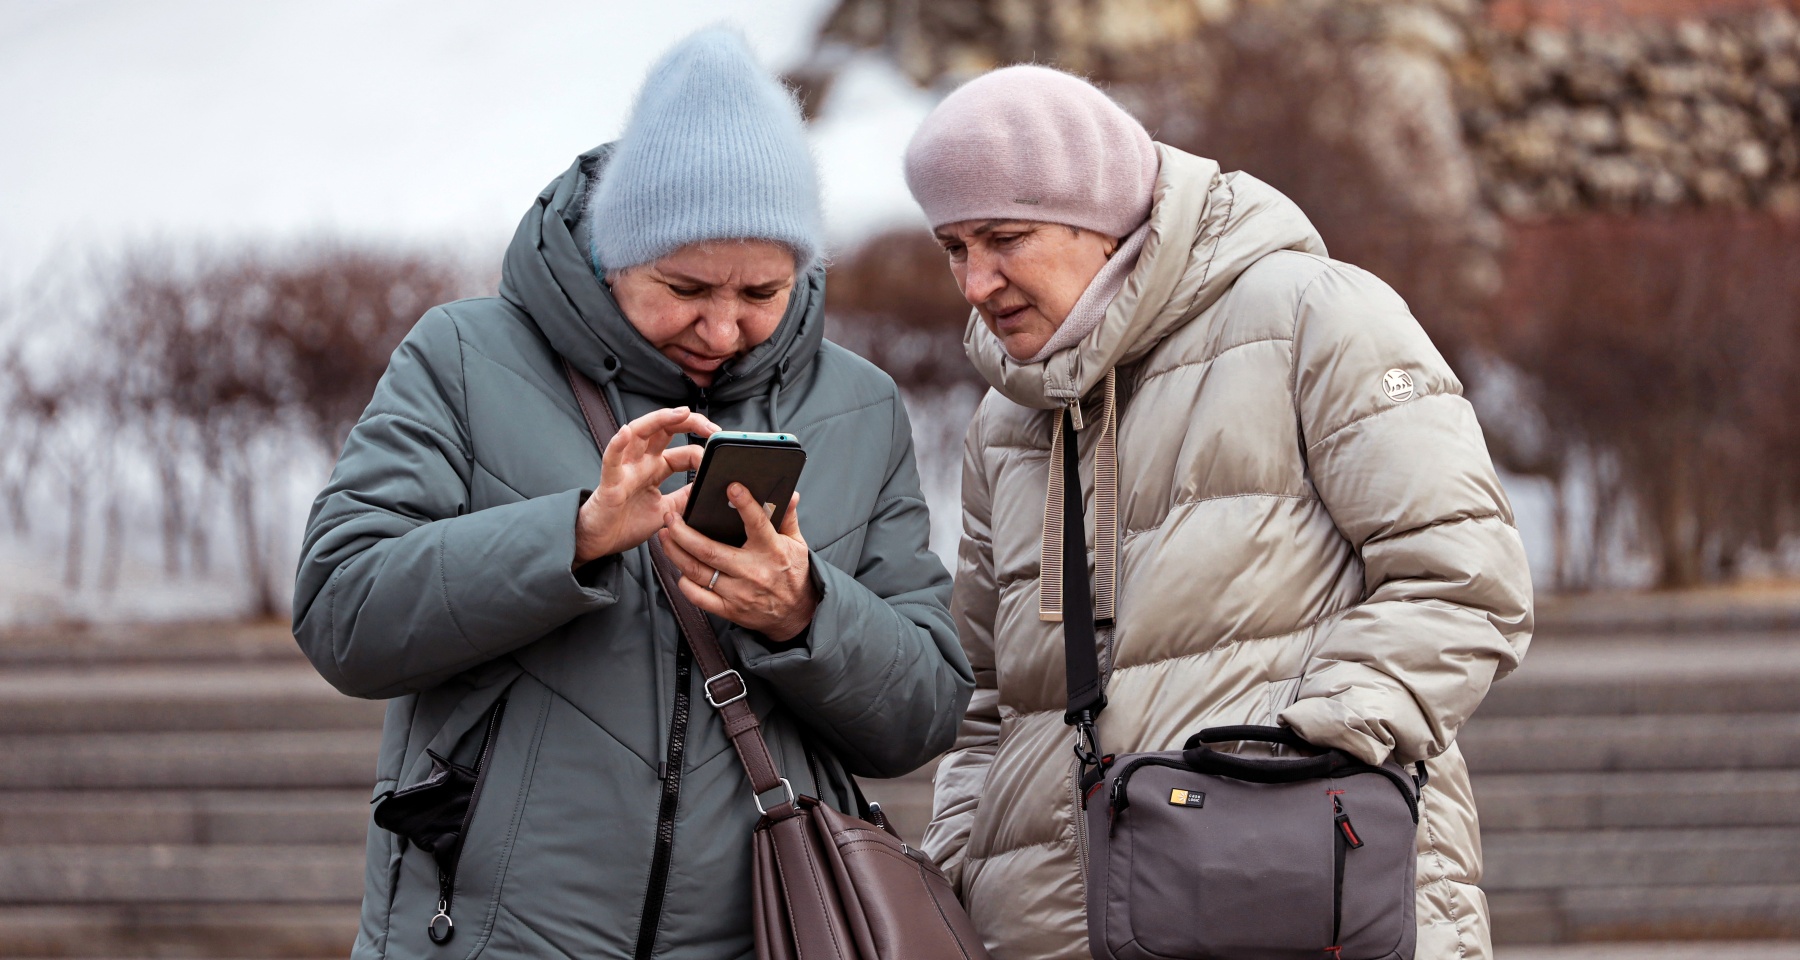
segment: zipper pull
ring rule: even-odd
[[[1364,845],[1355,831],[1347,814],[1344,810],[1339,799],[1334,796],[1335,822],[1337,828],[1342,834],[1350,849],[1358,849]]]
[[[448,914],[448,903],[446,899],[441,898],[438,902],[438,912],[428,923],[427,931],[429,939],[435,944],[441,945],[450,941],[453,935],[454,927],[453,922]]]
[[[1081,402],[1078,398],[1069,402],[1067,406],[1071,416],[1073,426],[1078,431],[1084,429],[1084,423]]]

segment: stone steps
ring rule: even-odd
[[[1800,769],[1800,713],[1721,714],[1564,717],[1480,717],[1470,722],[1458,738],[1471,770],[1475,775],[1559,771],[1577,773],[1662,770],[1698,772],[1747,768]]]
[[[1714,884],[1800,887],[1800,826],[1732,828],[1716,827],[1538,831],[1494,831],[1484,836],[1485,888],[1491,892],[1544,889],[1555,890],[1621,886],[1623,880],[1642,888]]]
[[[379,728],[315,730],[0,735],[0,782],[10,789],[225,788],[372,788]]]
[[[169,845],[258,844],[277,837],[294,844],[335,844],[361,847],[366,837],[369,816],[368,787],[338,790],[56,790],[0,792],[0,849],[16,845],[113,845],[128,844]]]
[[[0,649],[0,957],[239,957],[259,959],[344,956],[354,935],[381,705],[338,696],[311,671],[279,624],[220,631],[86,634],[61,647],[47,637]],[[1482,812],[1490,898],[1502,944],[1620,938],[1800,938],[1800,634],[1708,635],[1704,647],[1677,633],[1643,636],[1541,640],[1519,674],[1500,683],[1462,737]],[[929,816],[931,767],[908,777],[865,784],[909,840],[917,841]]]
[[[357,908],[345,903],[316,904],[281,902],[196,904],[144,903],[37,905],[0,904],[0,958],[234,958],[266,960],[347,956],[357,931]]]
[[[381,723],[383,703],[343,697],[324,682],[308,663],[253,663],[154,664],[134,663],[65,667],[30,666],[0,672],[0,735],[42,733],[367,729]]]
[[[353,905],[361,899],[364,849],[361,845],[268,843],[260,844],[211,844],[25,845],[0,848],[0,904],[141,903],[165,902],[186,904],[232,902],[333,903]]]
[[[1691,941],[1759,939],[1800,940],[1800,884],[1763,885],[1726,883],[1705,885],[1581,887],[1527,891],[1499,891],[1489,896],[1497,941],[1506,944],[1570,943],[1601,941]]]
[[[1483,832],[1526,830],[1568,830],[1705,825],[1721,827],[1800,826],[1800,770],[1791,769],[1709,770],[1698,776],[1689,771],[1524,774],[1481,775],[1476,785]]]

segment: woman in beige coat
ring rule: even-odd
[[[1013,67],[981,77],[951,95],[920,128],[907,152],[907,177],[974,309],[964,343],[970,359],[992,386],[967,434],[963,487],[964,523],[953,608],[978,684],[954,749],[941,764],[926,847],[950,873],[996,960],[1088,957],[1081,870],[1083,846],[1065,688],[1058,562],[1040,582],[1041,557],[1059,558],[1064,530],[1045,492],[1061,490],[1062,411],[1069,410],[1080,455],[1108,707],[1098,718],[1098,738],[1110,754],[1177,749],[1189,734],[1211,725],[1279,723],[1370,763],[1428,761],[1418,839],[1417,958],[1491,957],[1475,803],[1455,737],[1495,680],[1518,666],[1532,629],[1529,573],[1513,517],[1460,384],[1399,297],[1373,274],[1328,258],[1319,235],[1292,201],[1257,179],[1152,141],[1139,123],[1086,82],[1042,67]]]

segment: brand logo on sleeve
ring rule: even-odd
[[[1383,390],[1388,398],[1396,403],[1408,401],[1414,394],[1414,383],[1412,377],[1406,371],[1396,368],[1387,371],[1384,375],[1382,381]]]
[[[1169,801],[1170,805],[1197,808],[1204,807],[1205,796],[1203,792],[1175,788],[1170,791]]]

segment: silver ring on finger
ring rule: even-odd
[[[711,592],[715,587],[720,575],[720,571],[715,569],[712,576],[707,585],[707,589]]]

